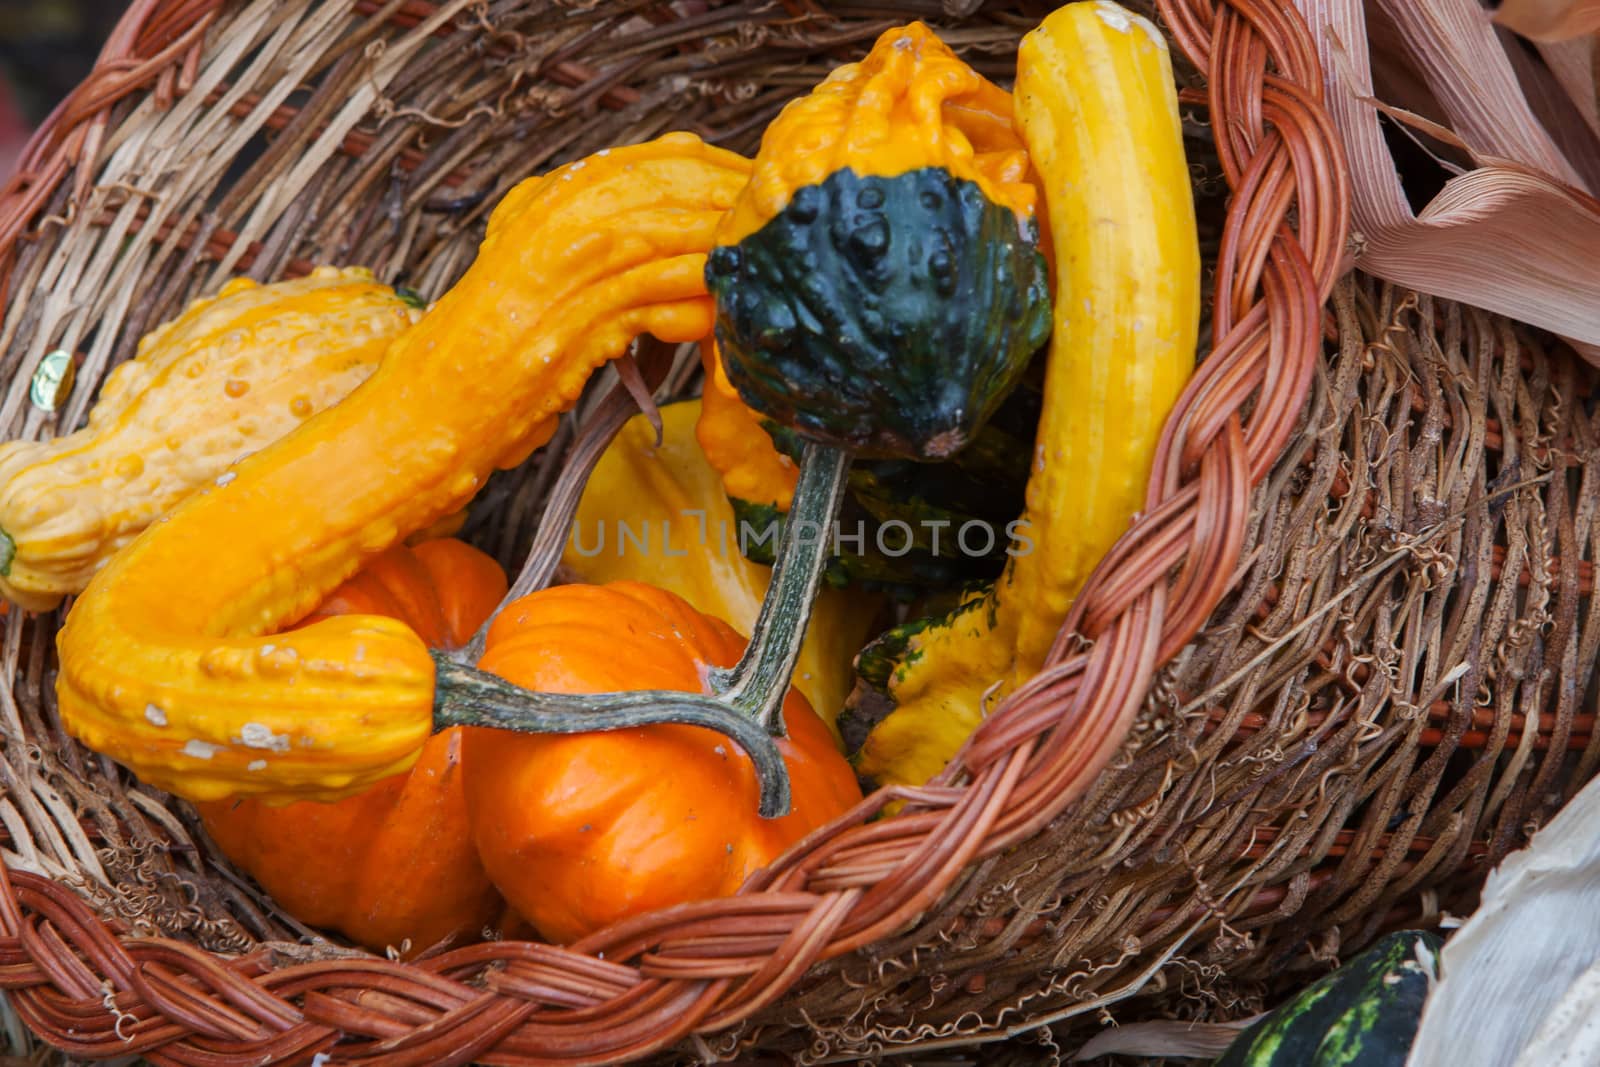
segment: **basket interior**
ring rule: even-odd
[[[1116,1016],[1236,1017],[1385,929],[1468,907],[1485,870],[1593,774],[1596,624],[1590,563],[1598,487],[1581,462],[1595,449],[1592,373],[1552,340],[1483,313],[1354,280],[1336,291],[1326,352],[1289,449],[1259,488],[1236,586],[1198,637],[1160,672],[1131,741],[1086,799],[1025,843],[978,862],[910,930],[817,966],[795,991],[698,1052],[729,1056],[753,1044],[818,1059],[891,1045],[938,1043],[1062,1018],[1056,1037],[1069,1043],[1100,1005],[1142,989]],[[385,280],[435,297],[469,265],[489,210],[520,179],[594,150],[682,128],[748,153],[773,112],[899,20],[923,16],[982,73],[1009,83],[1017,38],[1043,11],[1021,4],[790,5],[273,2],[225,5],[159,81],[112,107],[90,159],[58,187],[15,254],[1,342],[9,389],[0,408],[6,438],[58,435],[81,423],[108,369],[129,356],[140,335],[238,272],[267,281],[326,262],[369,265]],[[63,737],[52,708],[53,641],[61,616],[5,618],[4,858],[11,870],[47,876],[125,935],[161,935],[268,967],[348,958],[350,951],[292,922],[211,853],[188,811]],[[495,477],[474,510],[466,535],[514,568],[532,540],[554,454]],[[1185,116],[1207,265],[1217,259],[1228,191],[1203,109]],[[61,409],[46,413],[27,401],[30,368],[57,347],[81,354],[76,386]],[[447,955],[419,965],[463,982],[483,982],[487,964]],[[1180,62],[1183,87],[1200,89],[1201,78]]]

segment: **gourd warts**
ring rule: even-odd
[[[991,201],[977,183],[929,166],[889,177],[837,170],[819,184],[796,190],[787,207],[737,245],[718,247],[707,260],[707,285],[718,300],[717,338],[728,379],[746,403],[763,416],[804,429],[807,435],[870,456],[947,457],[965,447],[1016,383],[1034,352],[1049,338],[1050,312],[1047,269],[1030,227],[1019,229],[1014,211]]]

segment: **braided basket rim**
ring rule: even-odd
[[[508,940],[469,946],[414,963],[341,959],[281,966],[259,954],[227,961],[186,943],[116,934],[61,883],[0,865],[0,965],[14,968],[3,984],[28,1026],[58,1046],[85,1057],[143,1053],[171,1062],[222,1064],[304,1059],[347,1037],[366,1038],[359,1056],[394,1063],[618,1063],[652,1054],[695,1034],[724,1030],[777,1001],[816,963],[866,947],[914,922],[972,865],[1032,838],[1081,798],[1121,745],[1158,669],[1194,636],[1236,582],[1254,489],[1283,451],[1309,390],[1324,334],[1323,307],[1344,267],[1351,201],[1342,149],[1322,102],[1323,74],[1309,30],[1294,9],[1266,0],[1157,0],[1172,41],[1206,77],[1206,92],[1185,99],[1207,109],[1230,194],[1212,309],[1212,348],[1165,426],[1141,516],[1089,579],[1040,674],[1002,702],[941,776],[925,787],[883,789],[756,875],[738,896],[680,906],[619,923],[568,948]],[[222,0],[134,0],[89,77],[36,132],[0,198],[0,258],[8,280],[19,246],[69,182],[81,196],[117,101],[152,88],[158,100],[185,93]],[[425,1000],[438,1014],[417,1025],[314,992],[334,984]],[[842,856],[880,869],[876,876],[844,887],[809,889]],[[369,17],[427,20],[437,9],[420,0],[353,5]],[[734,957],[701,947],[720,934],[746,946]],[[866,823],[890,802],[904,805],[894,818]],[[83,1003],[103,1002],[95,1018],[80,1017]],[[178,972],[197,977],[204,989],[171,979]],[[577,1001],[549,993],[581,988]],[[287,1002],[305,991],[303,1010]]]

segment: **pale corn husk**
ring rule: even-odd
[[[1219,1023],[1172,1020],[1154,1020],[1110,1028],[1097,1035],[1069,1057],[1072,1062],[1090,1061],[1113,1055],[1150,1057],[1164,1059],[1215,1059],[1228,1049],[1241,1033],[1262,1016],[1256,1015],[1247,1018]]]
[[[1514,1067],[1550,1067],[1554,1065],[1578,1065],[1600,1063],[1600,963],[1586,970],[1572,985],[1541,1023],[1533,1038],[1523,1051]]]
[[[1600,39],[1585,38],[1554,42],[1541,42],[1536,49],[1554,77],[1571,100],[1575,108],[1592,132],[1600,136],[1600,84],[1596,81],[1600,71]]]
[[[1353,175],[1354,265],[1395,282],[1501,313],[1565,336],[1595,363],[1600,360],[1600,208],[1586,175],[1600,171],[1600,114],[1595,113],[1594,66],[1577,47],[1552,47],[1535,79],[1520,74],[1508,51],[1524,45],[1504,40],[1476,0],[1370,0],[1296,0],[1310,25],[1324,65],[1330,110],[1344,142]],[[1382,111],[1458,148],[1470,168],[1452,178],[1424,210],[1412,211],[1379,123]],[[1425,88],[1430,116],[1386,106],[1374,90],[1375,72],[1380,81]],[[1369,10],[1400,38],[1375,57],[1369,36]],[[1541,117],[1563,124],[1557,132],[1547,128]],[[1375,61],[1397,68],[1374,72]],[[1532,80],[1537,100],[1524,88]]]
[[[1600,779],[1583,788],[1525,848],[1512,854],[1487,880],[1479,909],[1447,941],[1441,956],[1441,978],[1431,993],[1406,1067],[1546,1067],[1600,1063],[1600,925],[1594,918],[1600,911]]]
[[[1504,0],[1495,16],[1497,21],[1518,33],[1531,39],[1543,41],[1560,41],[1587,35],[1600,30],[1600,0]]]

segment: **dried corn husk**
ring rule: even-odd
[[[1407,1067],[1541,1067],[1600,1063],[1600,924],[1593,920],[1600,911],[1600,779],[1586,786],[1524,849],[1514,853],[1488,877],[1479,909],[1448,939],[1441,956],[1441,978],[1428,999]]]
[[[1504,0],[1495,16],[1496,21],[1531,39],[1542,41],[1559,41],[1586,35],[1600,30],[1600,0]]]
[[[1310,25],[1323,60],[1330,110],[1347,149],[1354,182],[1355,265],[1395,282],[1486,308],[1553,331],[1573,341],[1588,358],[1600,363],[1600,206],[1584,173],[1600,170],[1600,116],[1595,115],[1594,70],[1574,48],[1538,54],[1539,78],[1521,77],[1508,49],[1525,47],[1503,39],[1476,0],[1370,0],[1296,0]],[[1379,124],[1383,112],[1452,149],[1468,164],[1420,211],[1413,211]],[[1409,84],[1425,94],[1426,111],[1389,107],[1374,92],[1375,75],[1386,84]],[[1374,52],[1371,39],[1381,32],[1397,35],[1399,45]],[[1541,113],[1562,124],[1559,130],[1547,129]],[[1542,88],[1531,101],[1524,86],[1530,82]]]
[[[1072,1062],[1090,1061],[1113,1055],[1153,1057],[1163,1059],[1214,1059],[1226,1051],[1239,1035],[1261,1016],[1255,1015],[1248,1018],[1222,1023],[1215,1023],[1175,1020],[1155,1020],[1115,1027],[1097,1035],[1069,1057]]]

